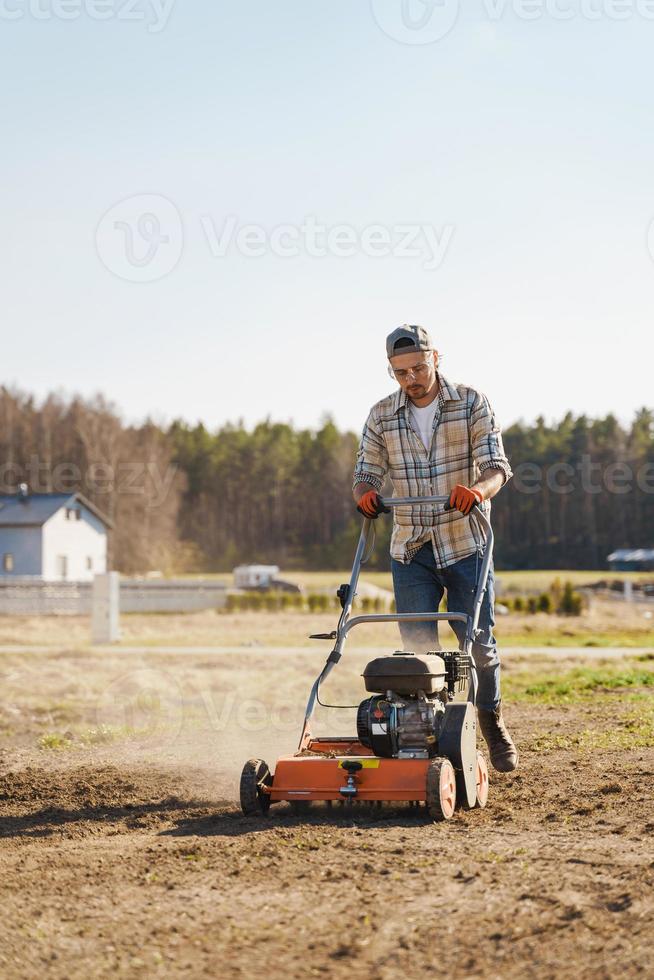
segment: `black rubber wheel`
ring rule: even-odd
[[[456,806],[456,777],[454,769],[449,759],[442,757],[431,760],[427,773],[426,788],[426,801],[429,814],[434,821],[440,821],[453,818]]]
[[[245,763],[242,771],[240,783],[240,800],[242,811],[246,816],[261,815],[266,815],[270,807],[270,796],[263,791],[262,787],[272,785],[272,777],[268,765],[263,760],[251,759]]]

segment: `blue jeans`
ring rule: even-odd
[[[426,543],[408,564],[404,564],[392,558],[391,563],[397,612],[437,612],[445,590],[447,591],[447,610],[471,614],[478,572],[481,566],[481,556],[475,553],[449,566],[437,568],[431,543]],[[486,590],[480,613],[478,627],[481,631],[472,648],[478,675],[477,706],[493,711],[500,702],[500,662],[495,639],[492,631],[494,624],[494,576],[491,562]],[[400,623],[400,630],[405,649],[420,653],[441,649],[438,639],[438,622],[432,623]],[[465,623],[451,622],[461,648],[465,636]]]

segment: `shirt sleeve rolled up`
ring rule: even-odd
[[[472,456],[480,472],[490,468],[499,469],[504,475],[504,484],[508,481],[513,474],[507,457],[505,453],[500,429],[491,406],[487,398],[483,393],[477,392],[473,405],[470,420],[470,436]]]
[[[357,455],[353,479],[353,486],[363,482],[369,484],[379,492],[381,492],[388,469],[388,452],[372,410],[365,424]]]

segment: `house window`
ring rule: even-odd
[[[14,568],[14,557],[12,553],[5,553],[3,557],[3,570],[6,572],[12,572]]]
[[[86,564],[87,570],[92,570],[93,568],[93,559],[90,555],[86,560]]]
[[[68,567],[68,557],[64,555],[62,557],[61,555],[56,557],[56,564],[57,576],[62,579],[67,579]]]
[[[81,520],[82,515],[81,510],[82,509],[79,508],[75,509],[75,518],[77,521]]]

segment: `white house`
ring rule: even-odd
[[[107,572],[107,530],[114,525],[106,516],[80,493],[30,493],[26,485],[22,484],[17,494],[0,494],[0,580],[6,581],[8,577],[31,576],[47,581],[83,581],[93,579],[95,574]]]

